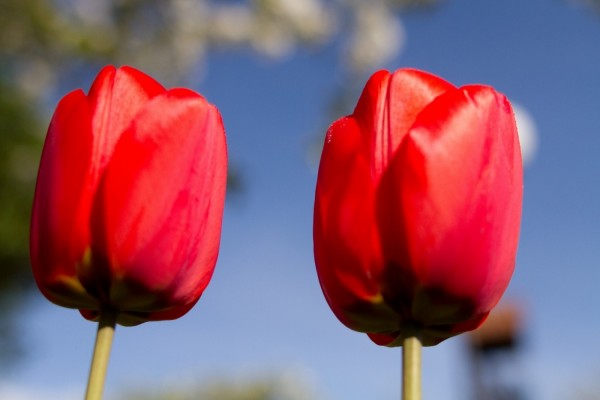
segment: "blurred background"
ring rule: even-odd
[[[511,99],[516,109],[526,166],[524,210],[517,268],[504,301],[480,332],[451,339],[424,351],[424,399],[600,399],[600,267],[600,2],[596,0],[370,0],[112,0],[1,0],[0,5],[0,361],[0,400],[80,399],[84,391],[96,327],[77,312],[52,305],[38,293],[29,271],[27,242],[30,207],[43,140],[54,106],[64,94],[79,87],[87,90],[103,64],[132,65],[148,73],[168,87],[188,86],[202,93],[221,110],[227,132],[231,168],[220,256],[213,279],[198,305],[180,320],[117,329],[107,383],[107,399],[324,399],[399,399],[401,350],[377,347],[364,335],[346,329],[333,316],[320,291],[312,256],[312,209],[317,166],[324,132],[333,120],[350,113],[366,80],[378,68],[418,67],[441,76],[455,84],[481,83],[491,85]]]

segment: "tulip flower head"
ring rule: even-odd
[[[39,169],[32,215],[30,246],[34,277],[42,293],[51,301],[61,306],[79,309],[85,318],[96,319],[100,308],[107,307],[117,313],[117,322],[125,326],[152,320],[174,319],[183,315],[196,303],[209,282],[217,259],[227,176],[227,159],[224,129],[218,109],[198,94],[186,89],[166,89],[144,73],[129,67],[105,67],[99,74],[87,95],[81,90],[72,91],[59,102],[49,127]]]
[[[424,345],[434,345],[447,338],[478,327],[499,300],[507,287],[514,269],[520,224],[522,197],[522,162],[515,120],[511,106],[506,98],[491,87],[474,85],[457,88],[432,74],[410,69],[401,69],[393,73],[382,71],[375,73],[366,85],[353,114],[334,122],[327,133],[319,168],[314,211],[314,253],[319,280],[326,299],[337,318],[350,329],[366,333],[377,345],[400,346],[405,337],[417,335]]]

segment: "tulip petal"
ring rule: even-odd
[[[398,225],[402,233],[398,236],[408,243],[402,254],[389,245],[386,249],[392,259],[403,260],[398,264],[404,268],[411,268],[421,286],[415,293],[413,312],[415,316],[431,324],[449,324],[463,321],[467,315],[474,319],[483,318],[500,298],[512,274],[519,230],[522,191],[521,160],[516,128],[511,108],[506,98],[488,87],[469,86],[440,95],[419,114],[390,169],[391,181],[399,182],[392,193],[394,202],[401,205],[391,216],[391,225],[385,228],[388,232]],[[440,306],[444,304],[458,304],[456,309]]]
[[[66,307],[77,307],[83,305],[95,305],[95,300],[87,294],[77,279],[77,268],[84,260],[90,237],[88,218],[93,192],[88,172],[91,168],[91,155],[93,151],[93,138],[91,124],[91,113],[83,91],[77,90],[64,97],[58,105],[49,127],[40,164],[33,207],[30,239],[31,243],[31,259],[34,275],[40,289],[49,300]]]
[[[135,69],[125,66],[118,69],[112,66],[106,66],[98,75],[91,88],[88,96],[93,113],[92,123],[95,141],[94,145],[93,164],[97,169],[97,173],[101,174],[111,157],[115,146],[122,133],[127,129],[137,113],[144,107],[149,100],[157,95],[166,92],[165,88],[149,76]]]
[[[224,131],[218,111],[199,95],[185,89],[174,89],[152,99],[136,118],[117,144],[99,191],[99,201],[95,206],[94,243],[100,247],[94,250],[96,256],[105,254],[108,259],[97,262],[106,266],[106,281],[111,283],[105,294],[110,304],[134,316],[136,312],[158,312],[157,316],[171,317],[188,310],[198,299],[210,279],[217,258],[226,182],[226,153]]]
[[[436,97],[445,92],[455,88],[451,84],[433,75],[411,69],[402,69],[392,74],[386,71],[379,71],[370,78],[366,85],[354,111],[353,116],[358,121],[362,133],[368,138],[371,156],[371,166],[374,177],[379,177],[395,154],[400,144],[420,111]]]
[[[334,123],[327,134],[322,155],[315,198],[314,227],[314,244],[315,260],[320,281],[327,300],[337,317],[345,324],[353,329],[386,329],[376,324],[372,325],[371,321],[386,320],[392,315],[383,302],[379,293],[379,277],[382,266],[381,252],[376,227],[373,222],[374,200],[368,157],[363,150],[364,137],[354,119],[347,117]]]

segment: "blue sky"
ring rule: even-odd
[[[242,169],[247,190],[230,198],[225,211],[221,251],[214,278],[196,308],[179,320],[117,329],[108,377],[108,395],[136,385],[157,385],[222,376],[242,377],[284,372],[295,375],[324,399],[398,399],[400,395],[400,349],[379,348],[364,335],[347,330],[334,318],[320,291],[312,257],[312,210],[316,173],[307,162],[307,149],[328,125],[327,104],[340,81],[336,44],[312,52],[302,51],[282,61],[267,61],[248,53],[218,53],[210,56],[206,74],[197,89],[221,109],[227,131],[231,163]],[[433,10],[402,16],[407,38],[403,52],[384,68],[413,67],[433,72],[458,85],[477,82],[491,85],[528,110],[535,121],[539,137],[538,153],[526,169],[524,210],[517,268],[505,298],[521,300],[526,310],[526,346],[518,361],[518,378],[532,399],[573,399],[573,390],[595,385],[600,375],[600,290],[600,243],[600,15],[572,2],[557,0],[447,0]],[[0,395],[16,398],[82,398],[96,327],[73,311],[54,306],[37,294],[20,321],[30,354],[0,381]],[[459,337],[424,350],[424,399],[464,399],[468,386],[464,341]],[[48,387],[51,394],[40,395]]]

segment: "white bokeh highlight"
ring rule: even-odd
[[[528,166],[534,159],[538,148],[538,133],[535,121],[530,113],[521,105],[513,103],[513,108],[517,125],[523,161],[524,166]]]

